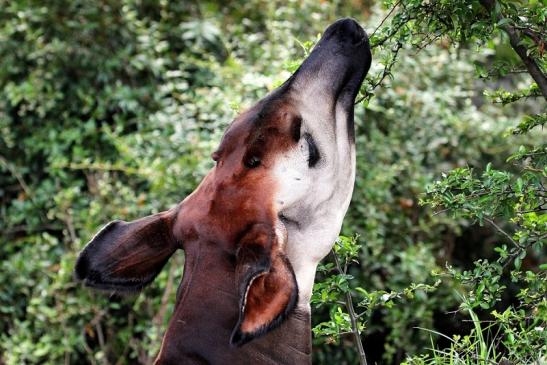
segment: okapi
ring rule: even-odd
[[[311,364],[311,346],[310,299],[317,263],[329,253],[338,234],[352,194],[355,174],[354,101],[371,63],[369,41],[364,30],[353,19],[342,19],[329,26],[306,60],[284,84],[237,117],[226,130],[219,147],[211,156],[216,164],[192,194],[172,209],[131,222],[112,221],[95,235],[80,254],[75,267],[75,277],[88,286],[107,290],[136,291],[151,283],[177,248],[185,251],[184,273],[177,295],[176,306],[154,364]]]

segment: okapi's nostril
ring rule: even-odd
[[[340,19],[335,25],[338,27],[333,32],[338,35],[338,37],[344,40],[348,40],[354,45],[359,44],[366,38],[366,34],[362,27],[354,20],[350,18]]]

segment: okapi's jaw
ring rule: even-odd
[[[194,192],[174,209],[128,223],[119,221],[111,223],[95,236],[80,255],[75,270],[77,278],[90,286],[106,289],[135,290],[152,281],[175,250],[182,247],[185,251],[185,271],[179,290],[175,309],[155,364],[220,364],[224,363],[253,364],[302,364],[310,362],[311,344],[309,300],[317,264],[330,250],[338,234],[351,197],[355,175],[355,156],[353,114],[353,102],[371,62],[368,40],[360,25],[350,19],[343,19],[330,26],[312,52],[293,76],[279,88],[236,119],[227,130],[213,158],[217,163]]]

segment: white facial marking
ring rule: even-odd
[[[312,136],[319,150],[320,158],[315,167],[308,167],[308,145],[305,139],[301,138],[297,147],[277,158],[273,173],[279,186],[275,197],[277,211],[284,217],[288,233],[287,254],[295,272],[299,290],[299,306],[308,309],[317,265],[330,251],[340,231],[343,219],[350,202],[355,178],[355,144],[349,140],[347,114],[341,106],[336,106],[334,113],[312,103],[305,103],[301,100],[300,111],[303,120],[301,134],[308,133]]]

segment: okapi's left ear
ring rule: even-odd
[[[176,214],[172,211],[166,211],[131,222],[117,221],[110,222],[95,235],[80,254],[75,267],[75,275],[77,279],[83,281],[85,285],[101,289],[129,291],[138,290],[151,282],[157,275],[171,256],[179,247],[172,233],[173,225]]]
[[[247,232],[239,242],[236,257],[236,283],[239,294],[239,319],[232,333],[230,344],[240,346],[266,333],[280,324],[295,307],[298,296],[298,290],[295,276],[291,264],[282,251],[279,239],[272,228],[261,224],[256,224]]]

